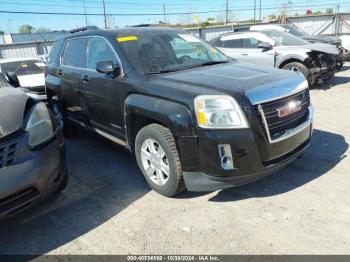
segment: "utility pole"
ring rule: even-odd
[[[229,24],[228,23],[228,8],[229,4],[228,6],[228,0],[226,0],[226,4],[225,7],[226,5],[225,10],[225,25]]]
[[[85,0],[83,0],[84,13],[86,26],[88,25],[87,17],[86,10]]]
[[[103,9],[104,21],[105,29],[107,29],[107,22],[106,15],[105,4],[105,0],[103,0]]]
[[[163,3],[163,22],[165,25],[166,21],[166,12],[165,3]]]
[[[261,10],[262,12],[261,5],[261,1],[263,0],[259,0],[259,21],[261,21]]]
[[[254,21],[256,21],[256,0],[254,0]]]

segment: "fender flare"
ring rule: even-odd
[[[53,76],[49,74],[49,76],[48,74],[45,81],[46,83],[46,91],[48,96],[51,94],[55,94],[52,96],[56,96],[61,100],[65,99],[64,98],[63,91],[62,93],[61,86],[61,79],[55,76]]]
[[[279,67],[287,61],[290,60],[299,60],[302,64],[307,58],[308,57],[304,57],[299,55],[285,55],[287,56],[283,56],[281,59],[277,59],[278,63],[276,64],[276,68],[281,68]]]
[[[130,94],[125,101],[124,108],[125,116],[125,124],[126,130],[130,130],[132,126],[132,120],[133,116],[144,117],[155,121],[163,124],[171,130],[174,136],[189,136],[194,135],[195,131],[193,117],[189,108],[182,104],[172,101],[157,97],[139,94]]]

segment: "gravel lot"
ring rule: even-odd
[[[94,135],[84,134],[74,139],[67,140],[67,149],[70,178],[70,183],[66,191],[41,205],[14,218],[0,223],[0,254],[7,254],[128,254],[181,254],[317,254],[350,254],[350,161],[349,157],[350,123],[350,63],[326,85],[311,91],[312,101],[315,107],[315,128],[312,144],[302,158],[283,170],[261,181],[242,187],[210,193],[185,193],[174,199],[162,197],[149,189],[139,171],[133,158],[124,150]]]

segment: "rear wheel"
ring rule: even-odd
[[[292,63],[288,63],[281,68],[287,70],[288,70],[296,72],[299,72],[303,74],[306,80],[307,79],[309,82],[310,73],[309,69],[303,64],[298,62],[290,62]]]
[[[61,102],[56,98],[58,97],[54,97],[49,100],[49,106],[55,116],[59,126],[62,128],[64,136],[67,137],[73,136],[76,134],[77,130],[77,128],[72,125],[66,118],[66,114]]]
[[[138,165],[150,187],[157,192],[168,197],[174,196],[185,190],[185,186],[182,174],[181,164],[179,158],[174,138],[170,130],[163,126],[156,124],[151,124],[141,129],[136,136],[135,145],[135,153]]]

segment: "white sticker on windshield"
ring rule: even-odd
[[[179,36],[183,39],[188,42],[200,42],[200,40],[194,36],[189,34],[178,34],[178,36]]]
[[[39,67],[45,67],[45,63],[40,62],[36,62],[38,63],[34,63]]]

